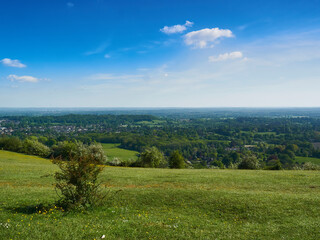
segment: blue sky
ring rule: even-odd
[[[0,107],[310,107],[319,106],[320,98],[320,0],[267,1],[209,0],[169,0],[69,0],[34,1],[0,0]]]

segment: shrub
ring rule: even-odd
[[[105,164],[107,160],[107,156],[106,158],[102,145],[99,143],[91,143],[89,146],[81,144],[80,145],[84,148],[84,152],[83,154],[92,156],[95,162],[99,162],[101,164]],[[87,147],[84,147],[85,146]]]
[[[47,157],[49,156],[51,152],[50,148],[41,143],[36,140],[29,139],[25,139],[22,144],[22,152],[27,154],[40,156],[43,157]]]
[[[74,157],[75,155],[79,155],[78,150],[79,152],[79,146],[76,146],[80,144],[79,142],[75,142],[63,141],[64,142],[60,142],[52,147],[53,152],[52,157],[55,158],[67,159],[70,157]]]
[[[181,153],[177,150],[175,151],[170,155],[169,160],[169,167],[171,168],[175,168],[180,169],[185,168],[185,162],[184,158]]]
[[[104,156],[99,152],[101,151],[96,152],[98,148],[95,146],[88,146],[78,143],[77,144],[76,154],[74,153],[70,154],[69,157],[65,158],[54,159],[52,163],[57,164],[61,171],[55,173],[55,178],[56,182],[55,187],[61,193],[59,201],[59,205],[66,209],[78,209],[91,207],[100,203],[104,198],[100,190],[100,184],[98,181],[98,176],[102,169],[101,163],[105,161]]]
[[[293,166],[292,169],[293,170],[303,170],[303,167],[300,165],[297,164]]]
[[[141,153],[140,158],[140,162],[142,167],[148,167],[152,168],[163,167],[165,164],[165,159],[163,153],[160,151],[155,147],[153,147],[145,149],[145,151]]]
[[[1,138],[0,139],[0,148],[6,150],[15,152],[19,152],[20,151],[22,147],[22,143],[20,139],[16,137],[3,137]]]
[[[223,169],[226,167],[224,165],[221,161],[215,160],[212,162],[212,165],[218,168]]]
[[[310,162],[307,162],[303,164],[302,169],[305,170],[320,170],[320,165],[315,164]]]
[[[124,160],[118,157],[113,157],[112,159],[107,161],[106,164],[112,166],[130,167],[137,167],[136,162],[136,160],[132,158],[127,159],[129,160]]]
[[[65,142],[60,142],[56,145],[52,147],[53,151],[52,157],[55,158],[59,158],[64,160],[68,160],[70,158],[78,158],[82,156],[85,156],[89,155],[101,164],[105,164],[107,160],[107,157],[105,156],[103,148],[101,144],[97,143],[93,143],[90,145],[84,145],[83,143],[76,141],[77,142],[73,142],[63,141]]]
[[[239,164],[241,163],[238,162],[234,162],[236,163],[230,163],[230,166],[229,164],[228,169],[238,169],[239,168]]]
[[[121,166],[123,162],[120,158],[116,157],[111,158],[113,159],[107,161],[106,164],[112,166]]]
[[[238,169],[259,169],[260,165],[259,167],[259,162],[256,156],[254,155],[245,155],[242,159],[242,160],[238,166]]]
[[[127,161],[120,159],[122,158],[117,157],[113,157],[110,161],[109,159],[106,164],[112,166],[121,166],[126,167],[130,165]]]
[[[282,169],[282,165],[280,161],[278,160],[270,160],[268,163],[268,167],[267,165],[265,169],[268,170],[280,170]]]

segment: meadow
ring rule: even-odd
[[[53,174],[58,169],[49,160],[0,150],[0,239],[100,239],[104,234],[106,239],[300,239],[320,239],[320,171],[286,171],[187,169],[183,170],[105,167],[100,180],[108,195],[104,205],[90,211],[65,213],[54,205],[57,196],[53,186],[54,182]]]
[[[295,159],[296,162],[301,163],[312,162],[310,163],[319,164],[320,166],[320,160],[319,158],[307,157],[296,156]]]
[[[133,161],[137,160],[138,156],[139,153],[137,151],[133,151],[125,149],[119,148],[120,143],[102,143],[102,146],[106,156],[111,160],[116,157],[116,158],[120,158],[121,160],[128,161]]]

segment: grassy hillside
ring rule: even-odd
[[[66,214],[52,207],[40,212],[35,210],[38,204],[50,205],[56,200],[56,194],[53,187],[53,173],[57,168],[48,160],[4,151],[0,151],[0,239],[100,239],[101,235],[106,235],[106,239],[300,239],[320,239],[320,213],[320,172],[314,171],[257,171],[235,170],[177,170],[106,167],[101,177],[103,183],[110,196],[104,206],[88,213],[74,213]]]
[[[137,158],[137,156],[138,152],[124,149],[120,148],[119,147],[120,144],[112,144],[114,143],[108,144],[102,143],[102,145],[106,155],[109,159],[113,159],[115,157],[119,158],[126,161],[131,160],[129,159],[136,160]]]
[[[318,158],[306,157],[302,157],[296,156],[295,159],[296,162],[301,163],[311,162],[315,164],[319,164],[320,166],[320,159]]]

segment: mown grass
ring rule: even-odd
[[[133,161],[137,160],[138,156],[138,152],[120,148],[119,147],[120,144],[108,143],[102,143],[102,146],[107,157],[111,160],[116,157],[116,158],[120,158],[121,160],[128,161],[132,160]]]
[[[263,171],[229,170],[178,170],[106,167],[101,177],[103,185],[109,193],[105,205],[86,213],[66,213],[56,209],[53,204],[57,198],[53,185],[53,173],[58,169],[49,160],[7,152],[0,150],[0,239],[99,239],[103,234],[108,239],[301,239],[320,239],[320,171]],[[42,203],[46,208],[35,208]]]
[[[308,157],[304,157],[296,156],[295,159],[296,162],[301,163],[311,162],[315,164],[319,164],[320,166],[320,159],[318,158]]]

